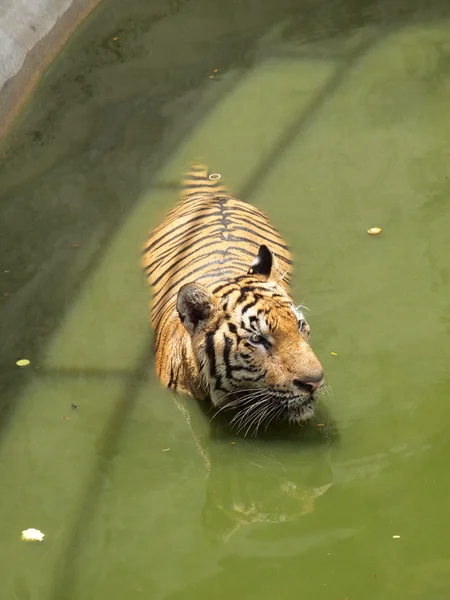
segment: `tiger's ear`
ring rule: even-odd
[[[190,334],[196,333],[204,327],[213,316],[216,310],[217,305],[213,296],[203,285],[196,283],[189,283],[182,286],[178,293],[176,306],[181,322]]]
[[[252,263],[248,272],[249,275],[259,275],[263,276],[266,280],[271,279],[275,277],[276,269],[276,262],[275,258],[272,253],[266,245],[261,245],[259,249],[258,254]]]

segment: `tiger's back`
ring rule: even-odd
[[[167,214],[163,222],[148,236],[143,251],[143,264],[152,290],[151,323],[155,333],[156,368],[162,383],[171,388],[188,392],[201,399],[208,396],[202,372],[203,365],[193,349],[192,336],[177,306],[180,290],[190,282],[195,282],[199,296],[214,295],[214,308],[220,304],[219,297],[224,297],[232,284],[242,289],[240,296],[244,299],[246,289],[261,283],[258,263],[260,251],[264,247],[270,255],[271,275],[277,288],[281,287],[288,303],[292,303],[290,296],[291,255],[286,244],[263,212],[231,195],[218,179],[211,179],[206,166],[196,165],[190,169],[182,183],[181,202]],[[189,302],[195,318],[195,293]],[[221,304],[221,311],[226,313],[227,305]]]
[[[165,384],[167,379],[160,368],[162,350],[158,351],[163,340],[168,341],[164,331],[171,325],[172,337],[179,333],[179,328],[169,322],[177,317],[175,309],[177,295],[181,286],[188,281],[200,281],[207,287],[214,288],[236,277],[246,274],[262,243],[270,246],[278,260],[280,282],[288,289],[292,262],[288,247],[262,211],[232,196],[218,179],[209,179],[210,174],[206,166],[194,165],[186,174],[182,182],[181,202],[167,214],[163,222],[149,234],[143,250],[143,265],[152,289],[151,323],[154,330],[158,371]]]
[[[165,307],[174,302],[180,285],[189,280],[201,281],[208,287],[246,273],[261,244],[265,244],[272,248],[280,266],[280,277],[288,286],[291,267],[291,257],[288,248],[265,214],[256,208],[234,197],[216,180],[210,180],[207,167],[199,166],[191,169],[183,182],[182,200],[166,217],[162,224],[149,235],[143,251],[143,264],[153,290],[152,325],[156,329]]]

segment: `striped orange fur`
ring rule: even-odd
[[[236,424],[253,426],[257,417],[260,422],[279,417],[295,421],[305,420],[313,414],[315,402],[323,380],[322,367],[309,345],[309,328],[300,309],[294,305],[290,290],[291,256],[287,246],[264,213],[230,194],[219,179],[212,179],[205,165],[193,165],[182,181],[181,201],[167,215],[163,222],[148,235],[143,251],[143,265],[152,289],[151,324],[155,332],[156,369],[162,383],[173,390],[186,392],[200,399],[210,399],[218,407],[233,407],[237,409]]]

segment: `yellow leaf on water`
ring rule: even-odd
[[[332,357],[333,356],[337,356],[338,354],[334,352],[331,352]]]
[[[22,367],[24,367],[30,365],[30,361],[27,359],[21,359],[17,361],[16,360],[16,365]]]
[[[377,235],[381,233],[382,231],[382,229],[378,227],[373,227],[368,230],[369,235]]]

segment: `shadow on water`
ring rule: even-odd
[[[85,541],[85,531],[88,531],[96,515],[96,510],[101,499],[105,482],[110,476],[114,458],[117,454],[120,437],[136,403],[137,395],[142,385],[148,378],[148,368],[153,352],[153,342],[145,350],[135,370],[127,374],[124,391],[116,403],[108,421],[103,428],[103,433],[97,444],[96,458],[91,468],[90,475],[83,488],[83,494],[77,508],[68,538],[68,543],[61,556],[59,565],[53,586],[52,598],[60,600],[73,598],[78,574],[78,562],[81,556]],[[104,377],[104,373],[93,373],[94,377]],[[70,378],[75,375],[66,373]],[[58,378],[61,373],[54,373]]]

